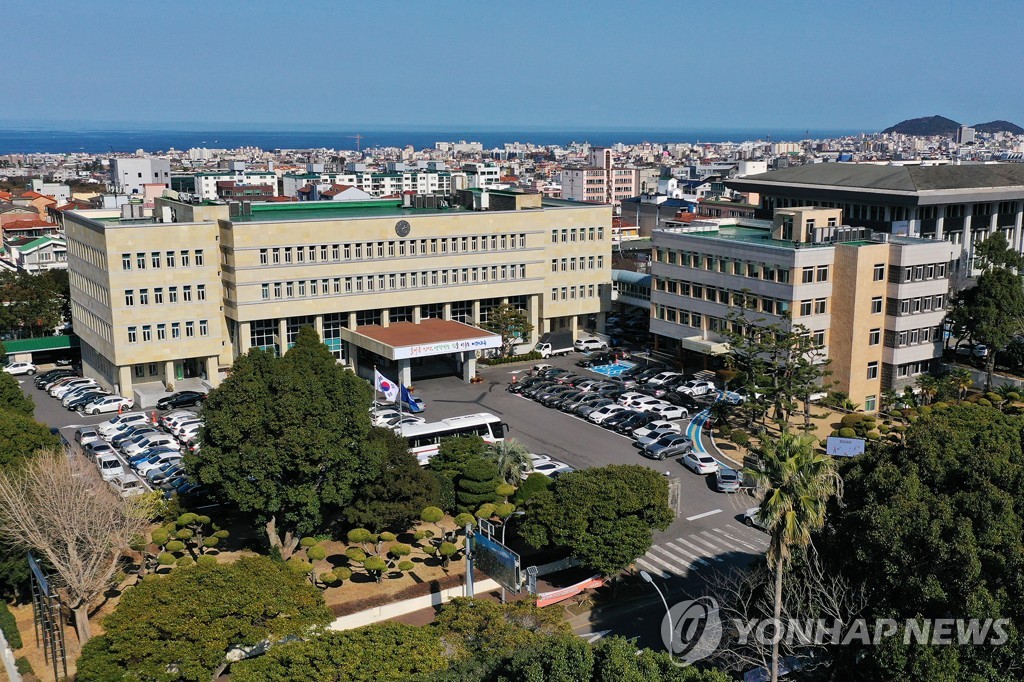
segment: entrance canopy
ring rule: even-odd
[[[460,322],[430,318],[417,323],[407,322],[392,323],[387,327],[376,325],[358,326],[353,330],[343,328],[339,331],[344,340],[391,360],[402,360],[434,356],[460,352],[501,348],[501,336]]]

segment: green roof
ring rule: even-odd
[[[230,220],[235,223],[282,221],[294,220],[345,219],[385,217],[401,217],[472,213],[480,213],[454,205],[447,208],[407,208],[402,206],[402,200],[393,198],[356,201],[321,201],[252,203],[252,215],[231,216]],[[596,205],[555,201],[544,199],[542,206],[549,208],[569,206],[581,208],[592,208]]]
[[[717,230],[683,233],[684,236],[740,242],[777,248],[782,248],[792,250],[797,249],[830,247],[835,245],[830,243],[823,243],[819,244],[794,242],[772,239],[771,230],[738,226],[722,226]]]
[[[80,347],[80,339],[75,335],[55,335],[57,336],[42,337],[7,341],[3,342],[7,354],[67,349]]]

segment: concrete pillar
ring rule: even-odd
[[[528,299],[528,313],[529,321],[533,328],[530,339],[531,344],[536,344],[541,330],[540,329],[539,313],[540,301],[538,295],[531,295]]]
[[[964,206],[963,231],[963,252],[965,259],[965,263],[968,267],[966,275],[969,277],[973,276],[973,262],[974,250],[971,235],[971,220],[973,213],[973,205],[969,203]]]
[[[324,334],[323,315],[314,315],[314,328],[319,337],[323,340]]]
[[[1014,225],[1015,248],[1020,253],[1024,253],[1024,202],[1018,202]]]
[[[993,207],[993,212],[990,216],[989,229],[986,239],[994,235],[998,232],[998,213],[995,211],[999,210],[997,205]]]
[[[117,368],[118,384],[115,388],[119,391],[119,395],[128,398],[133,398],[132,370],[132,366],[122,366]]]
[[[354,344],[349,342],[344,342],[347,346],[347,356],[353,371],[358,376],[359,374],[358,347]]]
[[[357,316],[355,312],[350,312],[348,315],[348,321],[347,328],[353,330],[357,327]]]
[[[479,300],[474,300],[472,303],[472,324],[477,325],[480,323],[481,306]]]
[[[240,322],[238,325],[239,344],[238,349],[239,354],[245,354],[251,349],[251,322]]]
[[[166,361],[164,369],[164,380],[166,384],[168,382],[173,383],[176,381],[176,376],[174,370],[174,361]]]
[[[287,352],[288,348],[287,343],[287,336],[288,318],[282,318],[278,320],[278,344],[281,350],[282,355]]]
[[[215,388],[220,384],[219,367],[219,363],[218,356],[208,356],[205,361],[206,367],[207,382],[213,387]]]
[[[390,326],[390,317],[388,309],[382,309],[381,312],[381,319],[380,317],[381,326],[386,328]]]
[[[470,383],[471,379],[476,375],[476,351],[468,351],[466,352],[462,352],[463,368],[463,379],[466,383]]]
[[[443,310],[443,319],[450,321],[452,318],[452,308],[451,303],[444,303]]]
[[[421,314],[421,306],[412,306],[412,322],[416,324],[420,323],[422,319]]]
[[[572,336],[574,340],[578,337],[578,319],[576,315],[570,315],[569,318],[569,329]]]
[[[398,380],[400,384],[407,387],[412,384],[411,375],[411,367],[409,359],[400,359],[398,362],[399,371]]]
[[[940,240],[944,238],[944,214],[940,212],[943,211],[945,207],[939,207],[940,214],[938,216],[936,220],[935,235],[935,240]]]

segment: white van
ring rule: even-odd
[[[116,477],[125,475],[127,473],[120,459],[113,455],[104,455],[97,458],[96,462],[103,480],[110,481]]]
[[[127,413],[115,416],[99,425],[97,429],[101,437],[108,438],[121,431],[128,426],[133,425],[138,425],[148,420],[147,414],[141,412]]]
[[[129,473],[121,475],[115,476],[109,483],[116,492],[123,497],[128,497],[145,493],[147,490],[140,477],[132,473]]]

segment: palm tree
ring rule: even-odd
[[[519,441],[509,438],[489,445],[485,454],[497,463],[499,475],[506,483],[517,487],[521,482],[521,475],[531,469],[528,449]]]
[[[971,371],[965,368],[957,368],[952,370],[946,375],[946,379],[957,393],[958,399],[962,400],[965,396],[968,390],[973,387],[974,383]]]
[[[922,374],[916,379],[915,383],[921,394],[925,405],[930,404],[933,398],[939,392],[939,379],[931,374]]]
[[[831,457],[817,453],[815,446],[816,439],[812,435],[791,433],[784,429],[778,437],[766,437],[761,441],[756,462],[744,470],[764,496],[759,506],[758,516],[771,537],[767,555],[768,564],[775,570],[774,601],[774,622],[780,622],[782,601],[783,574],[791,558],[793,548],[810,546],[812,533],[824,526],[827,500],[834,495],[842,496],[842,480]],[[772,648],[771,681],[777,682],[779,670],[779,642],[777,638]]]

